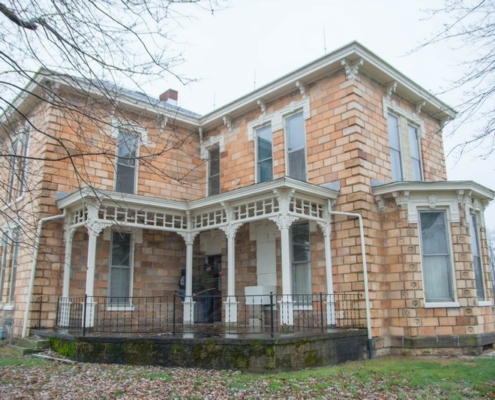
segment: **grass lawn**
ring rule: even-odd
[[[215,371],[190,368],[175,368],[90,364],[75,363],[71,364],[27,357],[13,357],[0,350],[0,398],[5,400],[24,398],[40,399],[44,398],[85,399],[131,399],[135,398],[158,399],[178,398],[191,399],[336,399],[344,398],[361,399],[442,399],[495,398],[495,357],[457,358],[388,358],[348,363],[343,365],[280,373],[253,374],[236,371]]]

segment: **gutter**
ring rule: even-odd
[[[36,237],[30,277],[26,306],[23,325],[22,333],[22,337],[26,337],[28,320],[30,310],[35,278],[35,273],[37,265],[37,259],[39,250],[39,246],[43,223],[52,221],[58,219],[66,217],[66,210],[64,209],[62,214],[52,216],[40,219],[38,222],[38,227]]]
[[[368,345],[369,359],[373,359],[373,346],[371,326],[370,308],[367,269],[366,253],[365,246],[364,229],[362,217],[360,214],[345,212],[329,211],[329,214],[334,215],[340,215],[353,217],[357,217],[359,221],[361,244],[362,257],[363,269],[364,289],[365,293],[365,305],[366,313],[367,329]]]

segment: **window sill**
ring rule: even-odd
[[[490,301],[477,301],[477,305],[480,307],[486,307],[493,306],[493,303]]]
[[[107,306],[107,311],[134,311],[134,307],[132,306]]]
[[[10,311],[14,310],[14,303],[11,303],[4,305],[3,310]]]
[[[431,302],[429,303],[425,302],[425,308],[459,308],[460,306],[459,302]]]
[[[313,307],[312,306],[298,305],[294,305],[294,311],[312,311],[313,309]]]

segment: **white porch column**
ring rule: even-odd
[[[94,285],[96,261],[97,240],[99,235],[104,228],[111,226],[111,223],[104,221],[98,221],[98,212],[99,206],[96,204],[87,204],[88,214],[86,225],[89,237],[88,244],[87,263],[86,286],[85,294],[87,295],[87,308],[85,311],[86,317],[85,324],[86,328],[94,326],[94,322],[96,305],[97,304],[94,299]]]
[[[331,222],[318,222],[323,234],[324,240],[325,262],[326,275],[327,291],[326,309],[327,319],[327,324],[332,326],[336,324],[335,303],[333,280],[332,260],[331,247]]]
[[[195,238],[197,235],[197,233],[185,232],[178,232],[183,238],[185,242],[186,246],[186,281],[185,296],[183,304],[183,323],[187,324],[194,323],[194,306],[195,302],[193,301],[192,292],[193,258],[193,246]]]
[[[64,234],[65,247],[64,268],[63,282],[62,301],[60,305],[60,326],[65,327],[70,326],[70,316],[71,302],[69,298],[70,279],[72,247],[73,236],[76,229],[72,228],[66,227]]]
[[[294,191],[283,191],[277,190],[276,192],[280,207],[279,215],[276,217],[268,218],[276,223],[280,231],[281,237],[281,254],[282,286],[282,298],[279,302],[280,306],[280,321],[281,325],[293,326],[293,310],[294,310],[292,294],[293,290],[293,284],[291,258],[290,256],[291,252],[289,232],[291,224],[299,218],[297,217],[289,215],[289,204]]]
[[[223,230],[227,238],[228,257],[227,274],[228,272],[227,281],[227,298],[225,302],[225,323],[237,323],[238,305],[235,295],[235,237],[238,229],[242,224],[238,223],[219,228]]]

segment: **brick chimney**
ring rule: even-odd
[[[172,105],[176,106],[178,101],[178,93],[177,91],[172,89],[168,89],[167,91],[163,93],[159,96],[159,100],[163,102],[166,102]]]

